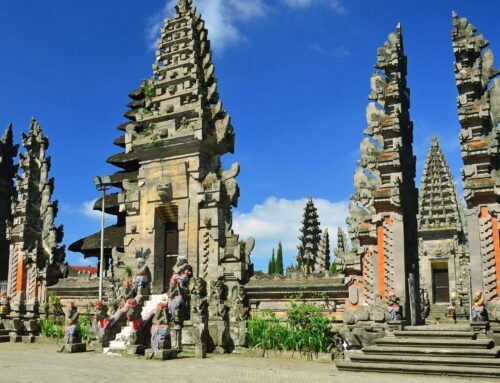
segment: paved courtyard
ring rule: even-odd
[[[40,383],[83,383],[117,382],[121,383],[154,382],[182,383],[187,382],[200,382],[207,383],[224,382],[237,383],[241,382],[276,383],[282,382],[291,383],[295,382],[320,383],[335,382],[350,383],[385,383],[391,381],[402,383],[425,383],[429,382],[438,383],[485,382],[489,380],[425,376],[338,372],[333,364],[272,358],[245,357],[236,355],[222,355],[212,356],[204,360],[191,358],[183,358],[176,360],[162,362],[131,357],[98,355],[92,352],[81,354],[57,354],[55,345],[31,344],[0,344],[0,382],[11,383],[35,382]]]

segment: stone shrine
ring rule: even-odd
[[[174,17],[165,21],[156,53],[156,61],[153,67],[153,76],[130,94],[129,110],[124,116],[129,120],[117,128],[123,134],[114,143],[125,150],[109,158],[108,162],[122,169],[111,176],[111,183],[120,190],[106,198],[106,212],[117,216],[117,223],[105,229],[105,255],[112,272],[107,275],[121,279],[127,266],[133,265],[137,257],[143,257],[151,272],[153,294],[160,294],[166,291],[177,257],[185,257],[193,267],[195,276],[210,281],[224,280],[231,288],[247,281],[252,273],[250,257],[254,241],[242,242],[232,229],[232,207],[238,204],[239,189],[236,179],[240,170],[239,163],[234,163],[229,170],[222,169],[221,158],[224,154],[234,152],[235,135],[229,115],[220,101],[207,31],[203,20],[189,0],[178,1]],[[85,256],[98,257],[100,244],[98,240],[100,232],[71,244],[70,250],[82,252]],[[101,201],[97,201],[95,209],[100,209]]]
[[[431,304],[430,315],[444,317],[451,300],[457,300],[462,307],[467,307],[470,301],[469,292],[469,259],[464,223],[464,212],[447,162],[439,145],[437,137],[433,137],[431,146],[426,159],[423,171],[419,196],[419,208],[418,223],[419,247],[420,284]]]

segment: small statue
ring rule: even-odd
[[[86,352],[86,344],[82,343],[81,332],[79,324],[79,315],[77,307],[74,306],[73,302],[69,302],[63,310],[65,317],[65,323],[64,336],[63,343],[58,351],[59,352],[63,352],[63,351],[71,353],[76,352]]]
[[[185,320],[189,319],[190,312],[189,307],[190,303],[189,284],[192,273],[192,268],[188,263],[186,257],[179,256],[173,269],[174,273],[170,281],[169,292],[169,302],[168,311],[173,321],[173,325],[171,329],[172,333],[172,348],[173,348],[179,351],[182,349],[182,330]]]
[[[78,320],[79,318],[79,314],[77,309],[74,305],[73,302],[69,302],[63,310],[65,317],[64,343],[67,344],[77,343],[81,343],[81,333]]]
[[[393,321],[397,321],[401,320],[400,304],[400,300],[395,294],[392,290],[391,292],[389,292],[387,296],[388,302],[387,309],[389,316],[389,320],[395,322]]]
[[[487,312],[484,303],[484,295],[482,291],[479,290],[474,293],[473,298],[473,303],[471,313],[471,321],[474,322],[480,322],[487,321],[488,319]]]
[[[192,313],[198,315],[208,317],[208,307],[209,305],[207,295],[207,285],[205,280],[200,277],[196,277],[198,278],[194,278],[194,282],[193,287],[191,291],[191,297]]]
[[[4,317],[8,315],[10,312],[10,300],[6,292],[1,292],[0,295],[0,317]]]
[[[424,320],[429,316],[430,312],[430,301],[428,293],[426,290],[421,290],[421,298],[422,304],[421,311],[422,319]]]
[[[170,319],[168,309],[168,304],[165,302],[161,302],[163,303],[158,304],[153,318],[153,322],[151,330],[151,347],[155,353],[161,349],[171,349]]]
[[[452,319],[456,322],[456,308],[457,310],[456,304],[454,300],[451,300],[449,305],[447,309],[447,317],[451,318]]]
[[[132,332],[131,330],[129,341],[130,339],[130,345],[141,345],[142,341],[142,330],[143,320],[142,316],[143,300],[142,296],[138,295],[135,299],[131,299],[126,302],[126,316],[127,320],[131,322]]]
[[[238,285],[235,289],[233,293],[234,294],[233,299],[233,308],[236,321],[245,321],[249,319],[250,313],[250,309],[248,306],[248,301],[245,288],[243,285]]]
[[[150,273],[149,267],[147,266],[144,258],[139,257],[137,260],[137,266],[134,274],[132,287],[134,295],[149,295],[149,291]]]
[[[98,340],[100,344],[104,347],[108,347],[110,339],[110,332],[112,324],[111,320],[108,314],[108,309],[106,305],[102,301],[98,301],[95,305],[95,314],[94,319],[96,324],[97,330]]]

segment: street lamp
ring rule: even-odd
[[[104,258],[104,232],[105,210],[105,202],[106,190],[112,185],[110,176],[93,176],[93,182],[98,190],[102,191],[101,228],[101,235],[100,256],[99,279],[99,301],[102,301],[103,297],[103,280]]]

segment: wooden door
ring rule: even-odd
[[[433,276],[434,298],[434,303],[447,303],[450,301],[449,288],[449,278],[448,269],[433,269]]]

